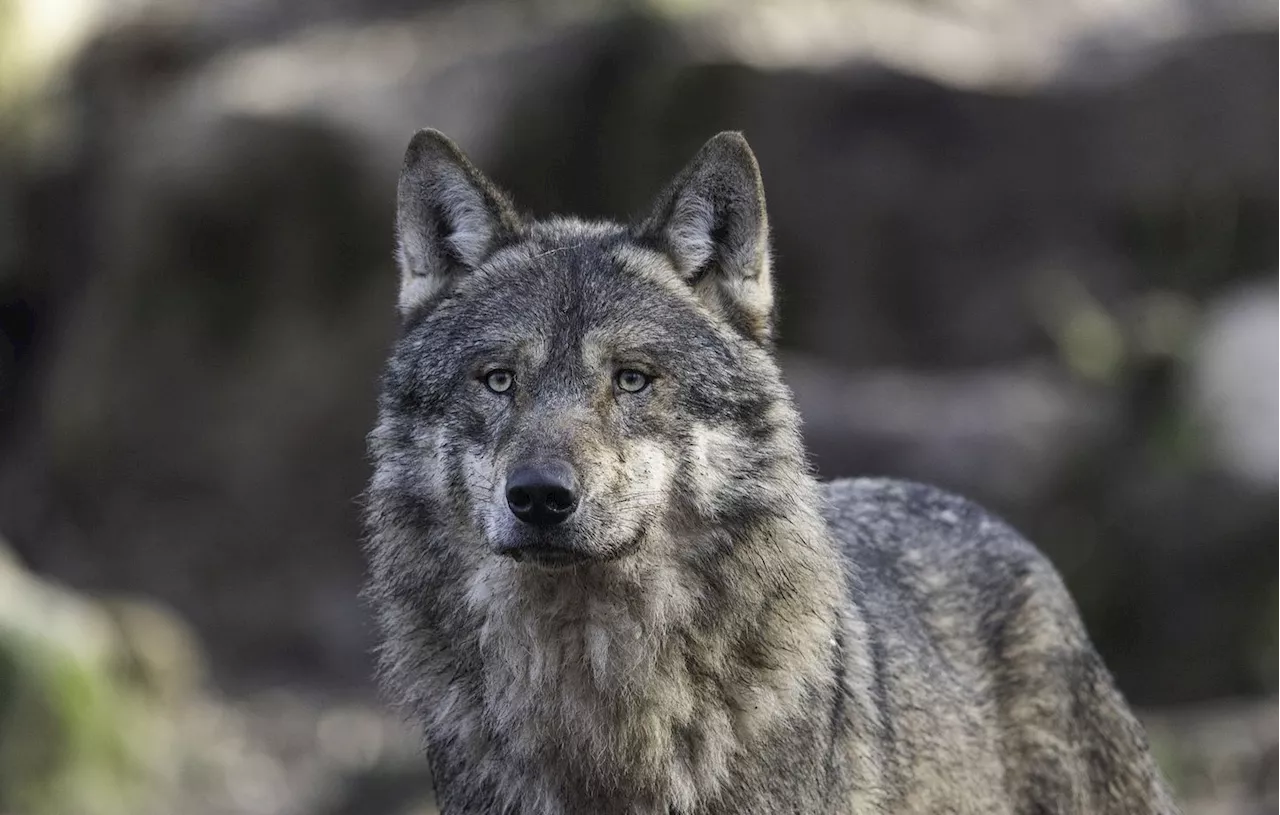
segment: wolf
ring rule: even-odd
[[[728,813],[1126,815],[1176,812],[1138,724],[1087,636],[1074,603],[1050,562],[1006,524],[967,500],[922,484],[867,478],[818,484],[802,446],[799,416],[774,356],[775,302],[764,192],[757,161],[740,133],[712,137],[657,198],[648,216],[631,224],[523,216],[444,134],[427,129],[411,138],[397,192],[400,333],[383,374],[378,423],[368,439],[374,470],[365,498],[367,588],[381,635],[379,681],[421,728],[442,812],[502,815],[724,815]]]

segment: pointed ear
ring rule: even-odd
[[[408,147],[398,184],[396,226],[398,247],[397,257],[401,273],[399,308],[405,314],[432,296],[456,277],[476,269],[503,241],[519,230],[519,220],[507,199],[474,167],[457,146],[439,131],[424,128],[415,134]]]
[[[748,336],[760,342],[769,342],[773,329],[773,297],[768,242],[768,227],[763,186],[757,162],[744,137],[738,132],[724,132],[712,137],[659,197],[649,218],[640,226],[640,234],[668,255],[679,273],[711,309]]]

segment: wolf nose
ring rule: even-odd
[[[555,460],[517,467],[507,478],[506,496],[510,510],[520,521],[537,526],[551,526],[561,523],[570,517],[578,506],[577,480],[574,471],[566,462]]]

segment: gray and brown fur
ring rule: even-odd
[[[402,331],[385,371],[378,424],[369,441],[376,468],[367,496],[371,598],[382,630],[381,678],[422,727],[443,812],[522,815],[776,813],[937,813],[1118,815],[1175,812],[1133,717],[1087,638],[1072,601],[1050,563],[1010,528],[971,503],[928,487],[879,479],[816,483],[802,447],[798,416],[772,353],[773,296],[763,189],[755,160],[742,136],[726,132],[710,140],[638,225],[526,219],[442,134],[424,129],[410,144],[399,186],[398,220]],[[515,517],[502,496],[513,467],[550,457],[569,463],[581,488],[578,508],[562,526],[534,529]],[[640,370],[650,383],[640,392],[619,390],[618,370]],[[569,564],[520,555],[526,545],[572,552]],[[512,386],[498,394],[484,384],[495,367],[515,373]]]

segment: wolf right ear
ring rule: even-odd
[[[399,309],[405,314],[435,294],[453,278],[475,269],[508,237],[519,229],[519,219],[506,197],[480,173],[453,142],[434,128],[417,131],[408,146],[398,184],[396,228],[398,245],[397,258],[401,274]]]

